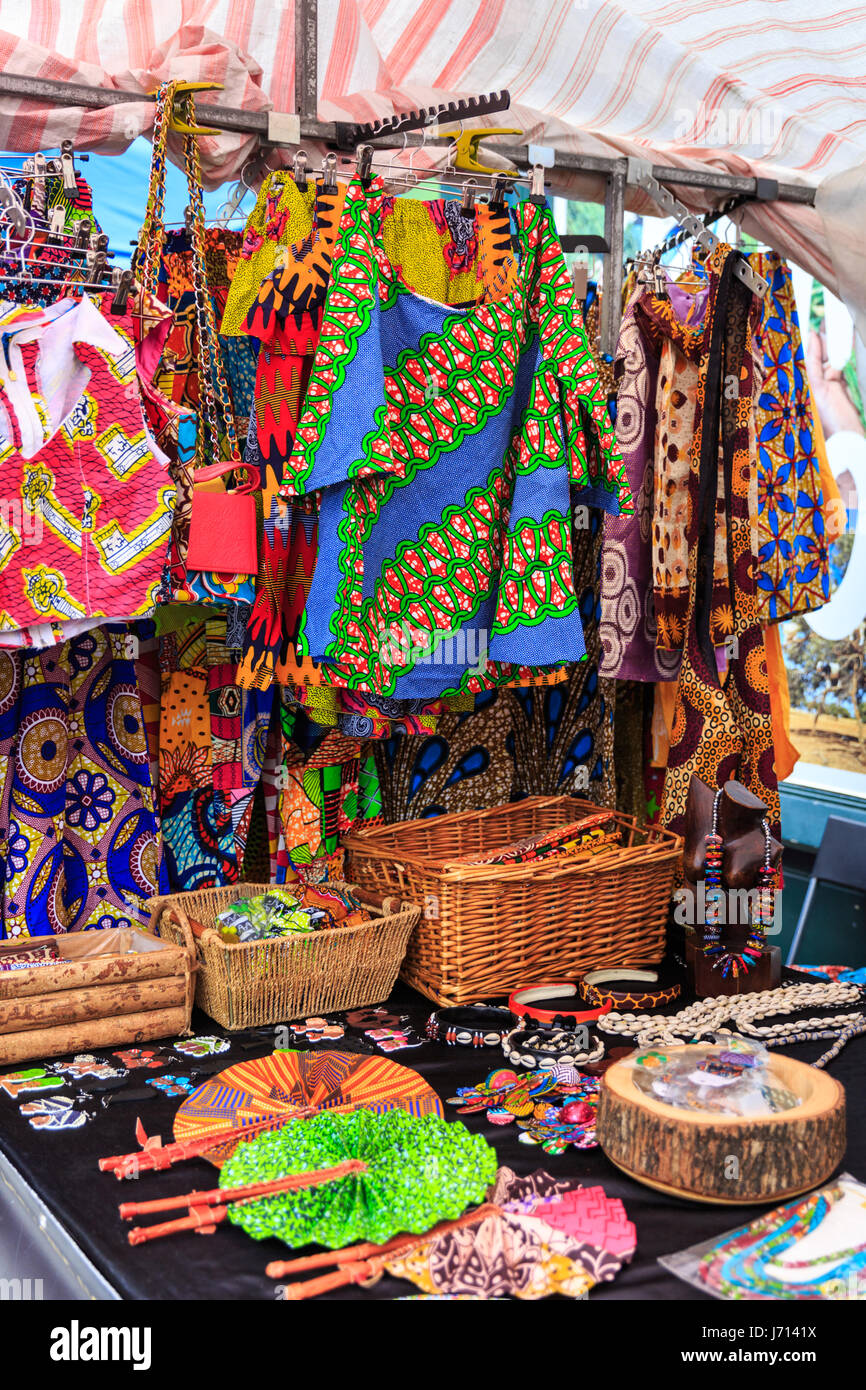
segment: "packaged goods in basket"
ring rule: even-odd
[[[421,907],[395,896],[386,896],[334,881],[312,885],[299,881],[285,885],[244,883],[152,899],[152,928],[165,940],[176,941],[188,930],[197,950],[196,1004],[225,1028],[235,1030],[380,1003],[392,990],[411,935],[421,918]],[[257,915],[267,934],[233,939],[223,935],[236,913],[246,931]],[[280,926],[303,908],[312,929],[280,931]]]
[[[216,923],[219,934],[225,942],[245,942],[303,934],[340,925],[352,925],[369,920],[369,913],[363,909],[359,900],[347,890],[309,888],[300,883],[287,887],[275,886],[262,894],[240,899],[218,913]]]

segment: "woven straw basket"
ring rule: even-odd
[[[372,922],[320,930],[307,935],[241,943],[225,942],[214,928],[218,914],[239,899],[266,892],[272,884],[242,883],[151,899],[151,929],[166,940],[183,943],[193,922],[206,928],[195,940],[199,962],[195,1000],[197,1006],[229,1031],[378,1003],[386,999],[392,990],[412,932],[420,920],[420,908],[365,892],[359,894],[373,916]]]
[[[537,797],[487,810],[404,822],[345,839],[350,877],[364,887],[399,894],[423,906],[423,919],[411,939],[401,978],[441,1005],[457,1005],[506,994],[521,984],[576,977],[590,968],[636,960],[658,961],[662,955],[674,875],[682,853],[682,838],[662,828],[640,827],[634,818],[612,812],[623,840],[592,855],[519,864],[470,866],[451,862],[459,856],[477,855],[572,823],[582,815],[597,813],[600,807],[571,797]]]

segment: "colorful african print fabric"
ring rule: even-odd
[[[735,776],[766,804],[773,833],[779,835],[779,803],[764,636],[758,613],[751,506],[755,468],[750,443],[754,363],[752,339],[759,312],[758,301],[733,275],[733,251],[721,244],[708,257],[709,294],[697,397],[693,470],[690,484],[689,585],[685,648],[678,681],[661,816],[664,825],[679,832],[684,826],[688,789],[693,773],[714,788]],[[733,611],[726,666],[720,674],[712,623],[716,589],[717,501],[720,452],[724,466],[724,494],[730,499],[725,549],[730,565],[728,579]],[[728,379],[738,383],[735,396],[724,388]]]
[[[632,514],[606,518],[601,567],[601,640],[603,652],[600,669],[606,676],[624,680],[652,681],[675,678],[681,655],[656,648],[657,632],[653,578],[656,406],[659,365],[655,336],[644,332],[637,307],[649,294],[645,287],[638,284],[624,311],[615,354],[615,371],[618,382],[616,398],[616,434],[634,507]]]
[[[174,231],[166,234],[157,277],[157,293],[172,310],[173,323],[156,383],[161,391],[177,404],[197,409],[200,397],[199,374],[200,355],[190,239],[187,231]],[[252,404],[256,367],[256,351],[254,339],[250,337],[235,338],[219,335],[219,345],[230,390],[236,437],[245,439]],[[205,232],[205,269],[208,291],[213,302],[216,322],[220,321],[240,256],[242,235],[234,230],[211,226]]]
[[[258,469],[262,492],[263,528],[258,580],[239,680],[245,686],[267,688],[276,678],[282,683],[316,676],[310,661],[299,669],[296,658],[296,640],[316,560],[317,536],[315,509],[311,498],[306,507],[279,497],[285,462],[290,453],[318,338],[337,228],[340,220],[345,189],[333,196],[317,191],[310,221],[304,205],[301,226],[310,228],[297,242],[281,246],[279,264],[261,285],[245,322],[246,331],[261,341],[255,384],[255,440],[249,440],[245,461]],[[292,222],[287,204],[280,226],[286,238]]]
[[[602,533],[600,511],[589,508],[589,526],[582,536],[576,532],[574,585],[579,597],[587,650],[586,659],[567,668],[565,680],[551,687],[503,688],[477,695],[472,711],[442,713],[433,736],[408,738],[396,731],[386,743],[373,745],[382,791],[383,812],[387,822],[489,808],[529,796],[575,794],[601,805],[613,805],[615,792],[613,745],[615,681],[599,678],[598,667],[601,652],[599,574]]]
[[[36,935],[150,922],[149,897],[167,891],[150,772],[146,732],[127,627],[113,626],[95,629],[41,653],[0,653],[0,756],[4,770],[0,807],[3,836],[0,854],[5,881],[0,936]]]
[[[300,640],[301,650],[323,664],[326,682],[405,698],[478,689],[519,672],[582,658],[585,648],[572,575],[570,481],[582,487],[581,500],[617,512],[620,470],[606,405],[548,211],[524,204],[517,214],[523,255],[517,292],[499,301],[459,312],[413,294],[387,258],[380,233],[381,207],[355,182],[347,196],[317,356],[282,490],[286,497],[320,490],[319,554]]]
[[[2,320],[5,351],[0,366],[0,395],[10,430],[2,449],[6,494],[16,500],[18,524],[0,523],[0,628],[10,631],[45,621],[120,620],[152,611],[158,590],[173,512],[174,490],[145,427],[138,389],[132,324],[125,337],[115,331],[90,300],[64,300],[46,309],[13,311]]]
[[[318,190],[315,178],[308,179],[304,190],[299,189],[288,171],[278,170],[269,174],[263,181],[254,207],[247,222],[219,327],[221,336],[243,336],[246,332],[245,321],[256,300],[261,286],[278,266],[280,247],[288,246],[290,236],[297,246],[311,233],[312,213]]]
[[[233,652],[226,644],[226,616],[221,614],[203,621],[189,623],[160,638],[162,689],[159,738],[160,808],[169,876],[175,892],[237,881],[243,870],[245,849],[256,789],[263,774],[274,704],[273,691],[242,690],[237,683],[237,667]]]
[[[583,535],[576,531],[574,582],[579,599],[586,646],[586,659],[569,667],[567,681],[549,688],[515,689],[507,693],[512,707],[512,746],[514,766],[513,800],[536,795],[577,795],[603,806],[615,805],[615,781],[613,741],[616,681],[600,676],[601,634],[600,568],[603,536],[601,511],[589,508],[589,524]]]
[[[652,512],[651,551],[657,647],[664,652],[681,653],[689,598],[689,545],[694,523],[690,488],[691,462],[704,321],[708,291],[705,283],[694,290],[669,282],[667,295],[643,294],[638,301],[635,311],[644,334],[649,338],[658,357],[655,408],[655,451]]]
[[[748,258],[754,269],[770,283],[755,339],[761,358],[763,380],[755,411],[758,440],[758,603],[763,622],[774,622],[814,610],[827,603],[830,597],[828,543],[822,511],[823,499],[810,388],[806,370],[790,267],[777,253],[752,252]]]
[[[353,830],[372,829],[382,821],[381,795],[375,761],[359,741],[334,730],[321,729],[309,720],[304,712],[284,699],[281,709],[282,759],[278,808],[279,840],[277,855],[277,881],[284,881],[289,868],[334,854],[341,838]]]

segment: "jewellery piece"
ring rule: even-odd
[[[133,1048],[112,1053],[128,1070],[145,1069],[157,1069],[169,1064],[174,1060],[172,1054],[164,1049],[146,1048]]]
[[[658,984],[659,970],[652,966],[625,966],[590,971],[579,980],[578,985],[581,1000],[597,1009],[607,1011],[613,1008],[650,1009],[662,1007],[678,998],[683,990],[679,981],[656,989],[622,989],[620,985]]]
[[[501,1126],[516,1122],[521,1131],[520,1143],[540,1144],[549,1153],[562,1153],[570,1145],[587,1149],[596,1145],[595,1132],[596,1106],[600,1083],[598,1078],[583,1075],[572,1066],[555,1063],[536,1071],[522,1074],[504,1068],[492,1072],[485,1081],[474,1087],[459,1088],[457,1095],[449,1098],[447,1103],[458,1107],[458,1114],[485,1112],[490,1123]]]
[[[23,1103],[20,1107],[20,1113],[26,1117],[33,1128],[48,1131],[60,1131],[84,1126],[90,1118],[82,1108],[78,1107],[73,1099],[68,1097],[45,1097]]]
[[[49,1073],[43,1067],[34,1067],[0,1076],[0,1089],[13,1099],[25,1092],[50,1091],[62,1088],[66,1084],[63,1078]]]
[[[173,1047],[175,1051],[185,1056],[200,1057],[220,1054],[230,1049],[231,1043],[229,1039],[213,1035],[205,1035],[190,1038],[174,1043]]]
[[[573,1023],[595,1021],[612,1007],[612,1002],[604,1002],[586,1011],[559,1008],[555,1010],[539,1007],[546,1000],[557,1000],[571,996],[578,996],[578,985],[572,982],[554,982],[520,988],[512,993],[509,999],[509,1010],[519,1018],[527,1018],[555,1026],[566,1027]]]
[[[407,1021],[408,1016],[396,1014],[382,1007],[351,1010],[345,1016],[346,1023],[351,1027],[366,1030],[373,1028],[395,1028]]]
[[[429,1016],[426,1027],[427,1037],[432,1041],[442,1041],[449,1045],[480,1047],[501,1046],[506,1035],[515,1026],[515,1017],[509,1009],[480,1005],[456,1007],[435,1011]]]
[[[414,1038],[405,1033],[395,1033],[389,1038],[381,1039],[377,1045],[385,1052],[389,1053],[396,1050],[419,1047],[422,1045],[422,1039],[418,1038]]]
[[[163,1076],[147,1079],[145,1084],[158,1090],[171,1097],[186,1096],[196,1089],[198,1081],[183,1076],[167,1074]]]
[[[330,1023],[326,1018],[316,1016],[291,1024],[291,1030],[297,1038],[304,1038],[308,1041],[315,1042],[326,1039],[342,1038],[345,1034],[345,1027],[340,1023]]]
[[[414,1048],[422,1045],[422,1039],[413,1037],[408,1029],[382,1026],[365,1030],[365,1035],[377,1043],[383,1051],[389,1052],[405,1048]]]
[[[772,840],[769,822],[765,818],[761,823],[765,838],[764,861],[759,872],[759,889],[748,936],[744,947],[738,953],[727,950],[721,945],[721,925],[719,919],[719,910],[722,899],[722,859],[723,843],[718,831],[718,812],[724,788],[716,790],[713,802],[711,830],[705,837],[705,894],[706,910],[702,949],[707,956],[716,956],[713,969],[720,969],[723,978],[747,973],[758,964],[764,949],[766,928],[772,924],[775,911],[775,872],[771,866]]]
[[[126,1075],[126,1069],[122,1067],[117,1067],[91,1054],[78,1054],[69,1062],[60,1062],[56,1064],[57,1070],[73,1080],[79,1080],[91,1076],[101,1080],[105,1080]]]
[[[764,1043],[775,1041],[784,1044],[814,1040],[819,1037],[836,1038],[840,1046],[818,1060],[823,1067],[837,1055],[844,1043],[866,1026],[862,1011],[863,991],[856,984],[812,982],[749,994],[713,997],[698,1001],[668,1017],[612,1011],[600,1019],[597,1026],[605,1033],[625,1035],[646,1046],[696,1040],[709,1034],[728,1032],[730,1023],[742,1034],[758,1038]],[[861,1007],[855,1012],[759,1026],[757,1019],[779,1015],[788,1015],[806,1010],[824,1009],[841,1004],[855,1004]]]
[[[516,1065],[534,1068],[544,1068],[555,1063],[577,1066],[601,1060],[605,1051],[605,1043],[599,1039],[587,1049],[585,1030],[575,1031],[560,1029],[528,1031],[518,1026],[503,1039],[502,1046],[507,1059]]]

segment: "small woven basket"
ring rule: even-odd
[[[372,915],[370,922],[315,931],[311,934],[240,943],[225,942],[214,928],[218,914],[239,899],[266,892],[273,884],[242,883],[151,899],[151,930],[167,940],[182,944],[195,923],[205,930],[194,934],[199,962],[195,1004],[227,1030],[236,1030],[378,1003],[386,999],[394,986],[412,931],[420,921],[420,909],[409,902],[382,898],[362,890],[358,894]]]
[[[599,812],[596,805],[571,797],[537,797],[487,810],[402,822],[345,839],[350,877],[364,887],[397,893],[423,906],[423,919],[414,933],[401,971],[404,981],[441,1005],[457,1005],[506,994],[521,984],[576,977],[590,968],[636,960],[657,961],[662,957],[674,876],[682,854],[682,838],[660,827],[641,827],[633,817],[611,812],[621,833],[621,842],[573,859],[558,857],[531,863],[500,865],[457,865],[457,857],[474,856],[569,825],[582,816]]]

